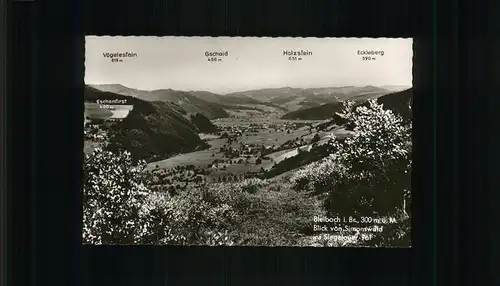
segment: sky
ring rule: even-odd
[[[143,36],[127,37],[105,36],[86,36],[85,84],[121,84],[128,87],[145,90],[165,89],[184,90],[201,90],[219,93],[226,93],[256,89],[285,87],[306,88],[339,86],[392,85],[412,86],[412,39],[394,38],[284,38],[230,37],[157,37]],[[290,61],[288,56],[283,56],[283,50],[302,50],[312,51],[312,56],[303,56],[301,61]],[[384,51],[384,55],[370,61],[362,60],[362,56],[357,54],[357,50],[369,50]],[[137,57],[124,58],[122,62],[112,62],[110,58],[103,57],[103,53],[119,53],[137,53]],[[228,51],[228,57],[221,57],[222,62],[209,62],[205,55],[205,51]]]

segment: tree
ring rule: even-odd
[[[95,149],[93,153],[84,157],[83,179],[83,242],[93,244],[114,244],[118,243],[127,244],[137,242],[140,238],[140,226],[136,223],[140,220],[139,213],[142,202],[150,191],[150,178],[142,171],[146,165],[144,161],[134,164],[130,152],[124,152],[114,153],[100,149]]]
[[[262,159],[261,158],[257,158],[256,163],[256,165],[260,165],[262,163]]]
[[[404,204],[407,208],[412,202],[408,194],[410,190],[411,156],[411,122],[404,124],[402,118],[389,110],[385,110],[376,100],[369,100],[369,106],[363,106],[352,109],[353,103],[349,102],[344,106],[344,112],[340,115],[354,131],[353,136],[347,138],[343,141],[335,141],[334,146],[337,151],[335,155],[335,162],[346,167],[346,172],[338,178],[338,182],[335,191],[331,191],[327,205],[329,211],[350,213],[355,212],[361,215],[371,215],[375,214],[384,215],[394,213],[396,209],[401,209]]]
[[[235,214],[230,206],[221,199],[214,199],[208,196],[205,188],[198,189],[189,187],[185,191],[177,193],[175,188],[180,189],[180,185],[167,187],[168,192],[151,192],[150,172],[145,172],[145,162],[135,162],[129,152],[112,153],[101,149],[97,149],[91,154],[85,156],[84,164],[83,189],[83,242],[93,244],[207,244],[212,245],[231,244],[230,238],[227,234],[234,221]]]
[[[411,122],[405,123],[402,118],[388,110],[384,110],[382,105],[371,99],[368,106],[363,106],[353,109],[354,103],[350,102],[344,103],[344,112],[336,114],[351,128],[353,135],[343,140],[334,140],[329,143],[327,150],[331,152],[329,156],[320,161],[312,163],[296,171],[291,178],[293,188],[298,191],[311,191],[328,194],[325,204],[326,211],[332,216],[338,215],[345,216],[378,216],[393,215],[401,211],[409,210],[411,205],[410,186],[411,160]]]

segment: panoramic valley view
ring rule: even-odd
[[[267,87],[219,92],[200,89],[174,89],[168,88],[144,89],[113,82],[86,79],[84,94],[84,218],[83,241],[89,244],[161,244],[184,245],[291,246],[317,246],[410,247],[411,197],[410,193],[412,101],[413,95],[411,85],[395,84],[367,84],[297,87],[290,84],[279,87]]]

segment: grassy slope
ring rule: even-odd
[[[248,185],[237,183],[221,183],[213,185],[211,189],[218,193],[226,203],[234,207],[237,212],[239,218],[233,225],[231,234],[237,238],[234,245],[245,246],[306,246],[302,244],[307,238],[312,236],[313,219],[314,215],[324,215],[322,204],[323,198],[306,193],[297,193],[286,180],[269,180],[262,184],[255,184],[256,187],[252,190],[252,184]]]

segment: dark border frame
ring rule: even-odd
[[[412,280],[415,285],[423,285],[422,271],[434,273],[435,263],[426,264],[416,256],[414,261],[410,255],[411,251],[427,252],[426,257],[435,257],[431,252],[435,238],[431,235],[434,225],[432,212],[421,212],[427,207],[433,209],[434,172],[433,129],[434,74],[428,71],[434,67],[434,26],[433,1],[425,2],[430,10],[422,10],[425,4],[421,6],[407,2],[375,3],[362,3],[369,7],[357,16],[370,18],[366,22],[375,22],[382,18],[376,11],[382,14],[398,11],[398,15],[391,18],[372,29],[365,27],[363,21],[356,21],[350,18],[356,7],[353,3],[338,1],[327,1],[315,2],[299,1],[283,9],[288,18],[273,19],[271,11],[278,11],[279,4],[274,5],[269,2],[258,1],[251,4],[240,1],[246,7],[237,9],[239,13],[232,13],[225,1],[209,2],[216,6],[211,8],[207,1],[195,8],[189,5],[195,3],[168,1],[142,8],[132,13],[138,18],[143,18],[137,15],[155,15],[140,27],[126,21],[118,23],[104,20],[109,7],[84,5],[86,13],[94,15],[84,28],[85,34],[94,35],[141,35],[224,36],[243,36],[336,37],[414,37],[414,49],[418,50],[414,60],[414,72],[414,89],[415,93],[414,110],[416,114],[415,135],[418,139],[415,155],[415,178],[429,178],[429,180],[413,180],[418,191],[413,193],[416,207],[413,224],[414,238],[413,249],[373,249],[369,251],[358,249],[331,249],[291,248],[273,249],[261,248],[247,249],[236,247],[226,248],[179,248],[171,247],[161,248],[135,247],[119,250],[114,247],[84,247],[85,263],[90,266],[107,257],[128,257],[125,252],[131,257],[140,256],[153,257],[159,264],[175,268],[174,260],[178,257],[188,256],[212,258],[215,266],[200,264],[201,268],[209,268],[212,279],[226,283],[231,280],[235,265],[243,266],[242,261],[268,261],[263,272],[265,276],[276,277],[271,274],[286,268],[291,273],[305,270],[299,260],[304,259],[310,264],[309,271],[322,268],[320,261],[328,261],[336,269],[330,271],[327,281],[354,281],[360,275],[350,276],[357,271],[364,271],[366,276],[381,275],[373,280],[382,279],[383,266],[372,266],[374,260],[393,261],[392,269],[400,278],[399,282]],[[419,18],[404,9],[417,8],[429,21],[417,28],[411,20],[402,25],[402,18]],[[127,20],[129,10],[118,8],[117,13]],[[321,20],[309,21],[316,12]],[[256,15],[260,22],[252,21],[252,12]],[[182,279],[174,274],[170,274],[169,279]],[[294,275],[290,274],[285,279],[282,275],[280,279],[290,280]],[[417,269],[410,273],[410,263]],[[172,273],[182,273],[182,266],[179,271],[168,270]],[[288,264],[283,264],[283,257],[287,257]],[[301,274],[312,278],[314,274]],[[224,271],[219,265],[227,265]],[[293,21],[296,25],[285,25]],[[329,17],[329,10],[333,11]]]
[[[124,1],[101,2],[67,1],[10,3],[9,35],[12,45],[9,56],[16,59],[16,65],[10,74],[12,81],[9,93],[17,95],[9,101],[9,153],[17,159],[7,162],[12,173],[9,188],[10,244],[9,265],[21,270],[7,277],[17,285],[59,284],[115,283],[122,278],[131,283],[139,276],[170,281],[197,282],[188,278],[187,274],[218,283],[273,281],[277,284],[317,281],[321,283],[341,282],[345,285],[364,281],[419,285],[435,283],[431,260],[437,254],[433,252],[433,216],[428,203],[434,199],[432,180],[416,180],[418,193],[414,192],[416,211],[414,222],[414,245],[411,250],[391,249],[337,249],[201,248],[101,247],[97,249],[80,245],[80,175],[81,125],[83,78],[83,34],[132,35],[209,35],[353,37],[414,37],[414,47],[420,51],[415,58],[414,72],[428,75],[413,80],[416,94],[427,95],[414,102],[419,119],[414,132],[421,141],[417,178],[433,178],[433,141],[425,127],[432,126],[432,94],[436,93],[438,175],[437,200],[457,198],[449,194],[456,181],[457,165],[453,159],[457,154],[453,139],[457,132],[450,118],[458,114],[452,95],[456,89],[458,68],[456,36],[447,33],[456,27],[454,18],[441,11],[452,12],[458,7],[430,1],[387,1],[381,2],[300,0],[292,4],[288,1],[234,1],[229,7],[226,1],[161,1],[141,4]],[[449,210],[439,205],[438,228],[442,235],[456,235],[445,216]],[[457,246],[439,242],[437,251],[451,256]],[[115,276],[130,273],[138,276]]]

